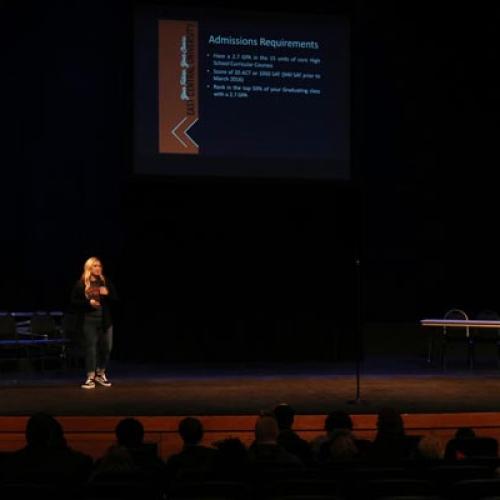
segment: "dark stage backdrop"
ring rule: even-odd
[[[132,170],[133,90],[133,4],[114,0],[105,2],[28,2],[4,7],[2,37],[6,63],[1,85],[4,97],[0,210],[3,214],[0,241],[3,266],[0,284],[0,310],[66,308],[71,286],[80,273],[83,261],[92,253],[101,256],[123,299],[116,335],[116,357],[162,360],[233,359],[325,359],[353,357],[357,287],[355,259],[361,258],[362,321],[415,322],[424,315],[439,315],[450,306],[461,306],[472,314],[484,307],[500,309],[497,287],[500,277],[495,240],[497,218],[498,52],[496,33],[499,17],[497,8],[431,7],[383,2],[309,3],[307,13],[344,12],[352,19],[352,44],[352,182],[309,180],[135,177]],[[281,5],[270,3],[265,7],[248,3],[247,9],[280,11]]]

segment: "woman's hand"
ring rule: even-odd
[[[102,286],[100,288],[99,286],[99,291],[100,295],[106,296],[109,295],[109,292],[107,288],[108,287]]]
[[[94,299],[90,299],[90,305],[95,308],[99,308],[100,306],[100,305],[99,301],[98,301]]]

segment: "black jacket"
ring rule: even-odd
[[[71,295],[71,309],[75,316],[76,328],[79,332],[83,326],[84,315],[95,310],[91,305],[85,294],[85,288],[84,283],[79,279],[74,286]],[[106,296],[101,296],[100,298],[103,314],[103,328],[106,329],[113,325],[113,307],[119,298],[113,283],[107,278],[105,285],[110,293]]]

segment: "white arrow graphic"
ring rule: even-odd
[[[198,121],[198,118],[197,118],[184,130],[184,134],[191,142],[196,148],[199,148],[199,145],[193,140],[191,136],[187,133],[190,128]]]
[[[171,133],[186,149],[188,146],[176,132],[184,123],[188,118],[189,117],[185,117],[172,129]],[[196,118],[193,122],[188,125],[184,130],[181,130],[182,134],[197,148],[199,148],[199,146],[191,137],[187,132],[198,120],[198,118]]]
[[[178,141],[186,148],[188,147],[186,143],[176,134],[176,130],[187,120],[187,117],[185,117],[173,128],[171,132]]]

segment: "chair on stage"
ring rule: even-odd
[[[35,337],[56,338],[61,338],[61,331],[58,327],[54,318],[54,317],[45,312],[36,312],[32,317],[30,322],[31,326],[31,335]]]
[[[441,367],[446,370],[447,362],[448,348],[449,344],[454,343],[463,344],[467,350],[467,360],[469,368],[472,368],[472,346],[469,326],[459,327],[451,327],[443,326],[443,329],[441,339]],[[455,320],[468,320],[469,318],[467,314],[461,309],[450,309],[444,314],[444,319]]]
[[[12,315],[8,313],[0,313],[0,341],[13,340],[17,340],[16,322]]]
[[[17,363],[23,354],[24,348],[19,342],[15,319],[10,313],[0,313],[0,361],[14,361]]]
[[[31,351],[30,358],[39,360],[42,371],[45,369],[45,362],[52,360],[64,364],[65,362],[65,345],[63,341],[62,329],[56,322],[55,318],[50,314],[44,311],[40,311],[33,314],[30,321],[30,329],[29,336],[33,342],[30,346]]]
[[[483,344],[492,344],[496,345],[496,353],[497,367],[500,368],[500,329],[480,328],[472,328],[470,340],[471,344],[471,363],[474,367],[476,355],[476,345]],[[500,315],[495,311],[486,309],[479,312],[476,317],[477,320],[487,320],[500,321]]]

